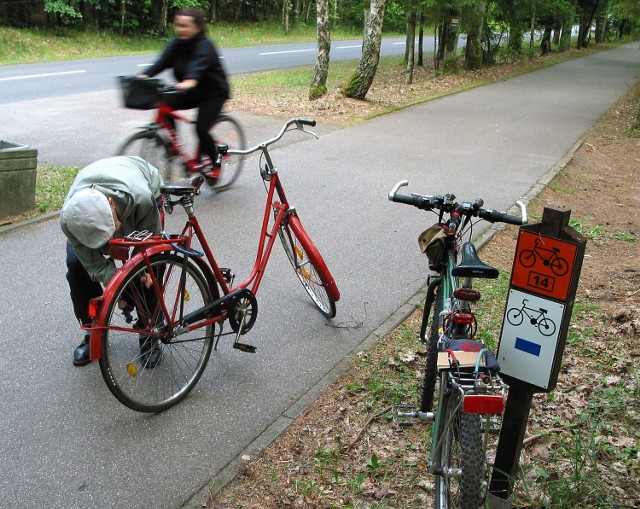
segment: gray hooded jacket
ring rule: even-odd
[[[156,168],[139,157],[119,156],[96,161],[83,169],[76,176],[64,203],[79,190],[92,187],[114,200],[116,211],[122,226],[115,234],[114,238],[121,238],[136,230],[147,230],[156,234],[161,232],[160,216],[155,200],[161,195],[159,190],[163,183],[162,178]],[[105,285],[116,272],[114,261],[108,258],[109,247],[108,243],[96,249],[92,249],[80,243],[70,231],[62,215],[60,221],[62,230],[73,248],[76,255],[92,279]]]

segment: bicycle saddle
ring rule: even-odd
[[[163,194],[168,194],[176,196],[180,196],[188,194],[198,194],[199,189],[205,180],[203,176],[199,175],[190,179],[162,186],[159,191]]]
[[[452,271],[452,275],[458,277],[471,277],[495,279],[499,277],[499,270],[482,262],[474,245],[470,242],[465,242],[462,247],[462,260]]]

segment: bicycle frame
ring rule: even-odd
[[[244,281],[234,286],[228,283],[208,243],[199,221],[193,210],[193,201],[184,205],[188,217],[180,235],[168,238],[155,236],[144,240],[117,239],[109,241],[116,259],[126,259],[130,247],[136,247],[140,251],[124,262],[123,266],[110,281],[102,297],[92,300],[90,304],[90,316],[95,321],[91,327],[90,356],[92,361],[99,360],[102,354],[101,332],[105,329],[107,306],[102,306],[102,302],[111,302],[114,297],[114,291],[126,276],[129,268],[144,261],[150,270],[153,255],[169,251],[177,251],[196,262],[210,285],[218,285],[222,291],[221,302],[226,297],[246,289],[256,296],[265,272],[280,227],[289,216],[297,216],[295,209],[289,205],[285,192],[267,149],[269,144],[279,139],[287,131],[284,127],[279,136],[251,149],[245,150],[228,150],[229,154],[247,154],[260,150],[267,161],[261,171],[262,179],[269,182],[261,227],[259,234],[256,256],[250,273]],[[215,315],[195,324],[188,323],[188,331],[225,320],[226,316],[224,312],[220,312],[218,300],[191,314],[187,322],[199,320],[210,314]],[[328,296],[335,301],[339,300],[339,292],[332,278],[325,286]],[[153,271],[149,271],[153,286],[158,295],[162,293],[161,284]],[[195,236],[204,252],[202,253],[191,248]],[[165,202],[165,209],[171,213],[174,203]],[[116,253],[118,248],[126,250],[125,257]],[[298,228],[297,223],[288,223],[292,230]],[[164,308],[164,316],[169,316],[168,309]],[[202,254],[207,261],[200,261]],[[177,322],[170,325],[172,331]],[[187,317],[180,317],[181,321]],[[319,256],[317,252],[312,254]]]

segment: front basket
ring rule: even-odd
[[[131,109],[146,110],[155,108],[157,104],[160,85],[161,81],[157,79],[133,77],[129,76],[121,76],[120,79],[123,95],[124,107]]]

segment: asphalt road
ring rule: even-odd
[[[74,369],[70,355],[80,338],[71,310],[64,274],[64,240],[55,219],[0,234],[0,438],[0,507],[49,508],[178,508],[242,454],[263,445],[309,402],[329,372],[368,341],[385,332],[390,318],[423,287],[426,262],[417,249],[417,235],[433,222],[433,217],[387,200],[386,194],[399,179],[409,179],[409,190],[424,193],[452,192],[462,199],[485,198],[485,206],[504,210],[527,192],[561,160],[604,111],[640,79],[638,42],[612,50],[403,110],[352,128],[320,131],[321,139],[295,138],[272,154],[290,198],[333,272],[342,293],[336,318],[328,323],[314,310],[280,250],[276,248],[258,297],[261,313],[246,341],[259,347],[255,355],[240,353],[223,340],[197,387],[183,403],[160,415],[140,415],[120,405],[108,392],[96,364]],[[239,278],[247,274],[252,263],[263,193],[255,160],[250,161],[234,189],[216,196],[203,195],[196,207],[219,260],[234,269]],[[78,97],[77,114],[84,98],[84,112],[98,130],[105,121],[96,105],[112,101],[111,92],[97,92]],[[275,134],[280,121],[245,116],[251,141]],[[54,122],[48,127],[72,141],[80,132]],[[20,103],[19,109],[33,111],[45,105],[37,100]],[[91,144],[68,148],[91,157]],[[171,216],[168,230],[182,218]],[[92,155],[104,154],[98,147]]]

